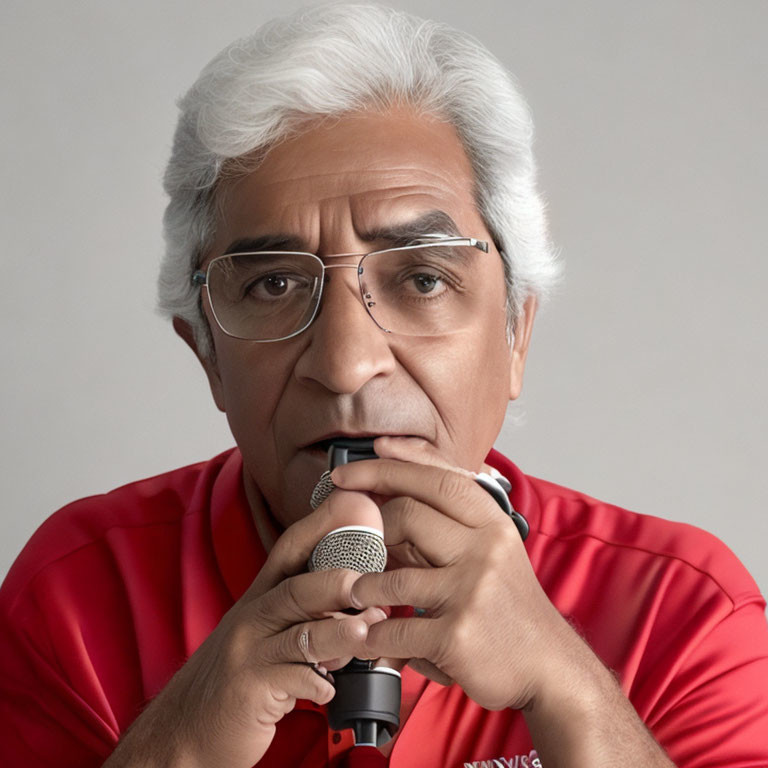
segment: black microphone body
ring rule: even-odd
[[[374,667],[372,662],[354,658],[343,668],[333,673],[336,690],[336,695],[327,706],[329,725],[335,730],[353,728],[356,746],[368,745],[380,746],[394,736],[400,724],[401,680],[400,673],[387,667]]]
[[[336,694],[327,707],[329,725],[335,730],[353,728],[356,746],[379,746],[389,740],[399,728],[399,715],[401,696],[401,678],[399,672],[386,667],[374,667],[374,661],[353,658],[345,667],[333,672]],[[308,563],[308,570],[315,571],[337,568],[348,568],[363,573],[382,572],[386,564],[386,550],[381,531],[363,526],[346,526],[330,532],[315,547]]]

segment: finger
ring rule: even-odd
[[[446,460],[433,444],[422,438],[403,436],[382,436],[375,439],[374,444],[374,449],[378,458],[387,458],[439,467],[451,470],[469,477],[474,477],[474,472],[469,469],[460,467]],[[492,474],[492,468],[485,461],[476,467],[474,471]]]
[[[503,512],[490,496],[469,477],[451,470],[426,465],[387,459],[355,462],[337,467],[333,470],[332,479],[338,487],[350,490],[366,491],[390,497],[401,496],[410,496],[438,510],[449,517],[470,527],[481,527],[503,516]]]
[[[261,645],[260,659],[267,664],[278,664],[288,662],[311,663],[320,663],[330,660],[345,657],[351,658],[357,653],[365,653],[365,641],[369,630],[369,626],[386,618],[386,614],[378,608],[371,608],[366,613],[341,619],[331,618],[294,625],[264,640]]]
[[[397,568],[410,567],[417,567],[421,568],[434,567],[435,563],[430,561],[419,551],[415,545],[409,542],[405,542],[387,547],[387,569],[392,570]]]
[[[398,658],[427,658],[438,664],[443,652],[442,621],[438,618],[414,618],[389,619],[370,626],[365,643],[367,658],[391,657]]]
[[[453,471],[471,478],[473,473],[469,470],[458,467],[447,461],[432,444],[422,438],[394,436],[381,436],[374,441],[374,450],[379,458],[392,459],[437,467]]]
[[[245,614],[260,636],[267,636],[283,630],[287,627],[307,620],[322,618],[335,611],[343,611],[353,606],[351,595],[352,584],[361,576],[357,572],[347,569],[334,569],[301,574],[282,580],[276,587],[246,603]]]
[[[327,704],[335,695],[335,688],[329,681],[317,673],[309,666],[305,664],[290,664],[286,663],[271,668],[268,676],[273,697],[275,691],[280,691],[285,698],[282,704],[283,709],[290,704],[289,711],[294,707],[296,701],[290,702],[290,699],[302,699],[312,701],[319,705]]]
[[[351,595],[357,608],[385,605],[406,605],[429,609],[432,613],[439,612],[446,600],[446,569],[407,568],[399,568],[394,570],[378,573],[365,574],[353,584]]]
[[[412,545],[428,564],[434,566],[444,566],[455,562],[466,548],[467,535],[472,529],[450,518],[433,508],[409,496],[393,498],[382,506],[381,512],[385,522],[384,529],[385,545],[396,552],[398,547]]]

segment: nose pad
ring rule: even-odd
[[[362,295],[363,306],[372,322],[383,331],[389,331],[379,321],[376,316],[376,310],[375,308],[377,303],[375,295],[372,292],[372,288],[363,281],[360,285],[360,292]]]
[[[295,374],[300,380],[317,382],[327,389],[338,394],[354,394],[372,378],[394,372],[395,360],[389,345],[390,335],[380,328],[367,311],[360,293],[356,270],[334,269],[327,275],[320,306],[313,323],[305,332],[309,337],[309,341],[295,367]]]

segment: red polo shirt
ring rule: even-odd
[[[241,455],[235,449],[207,462],[148,479],[64,507],[41,526],[14,564],[0,591],[0,755],[8,768],[99,766],[112,751],[120,735],[209,633],[258,572],[267,556],[254,528],[242,485]],[[574,624],[608,666],[615,670],[634,707],[678,766],[748,768],[768,766],[768,636],[763,601],[753,580],[725,545],[698,529],[632,513],[526,475],[494,451],[488,461],[512,481],[511,503],[527,517],[532,530],[525,546],[538,577],[553,603]],[[391,767],[536,766],[534,749],[523,718],[517,711],[487,712],[466,697],[459,687],[441,687],[406,669],[403,686],[418,700],[391,753]],[[329,732],[322,708],[302,702],[278,724],[276,739],[260,765],[311,768],[332,764],[351,745],[349,734]]]

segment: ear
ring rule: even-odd
[[[215,361],[201,355],[191,327],[188,322],[179,317],[174,316],[172,321],[174,330],[187,344],[192,350],[204,369],[208,380],[215,404],[220,411],[225,412],[225,407],[224,390],[220,376]]]
[[[536,296],[531,296],[526,300],[522,311],[515,324],[515,332],[511,355],[510,396],[510,401],[519,398],[522,388],[525,365],[532,332],[533,324],[538,304]]]

